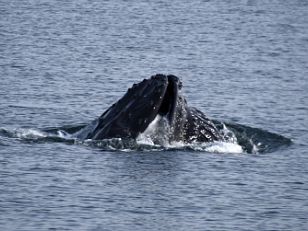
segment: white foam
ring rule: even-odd
[[[253,139],[249,139],[250,144],[251,142],[252,148],[252,153],[254,153],[254,154],[259,152],[259,146],[261,145],[260,141],[258,144],[254,144],[252,140]]]
[[[48,134],[42,131],[36,129],[32,129],[18,128],[20,129],[16,129],[14,132],[17,138],[33,139],[44,138],[48,136]]]
[[[244,153],[243,149],[242,148],[239,144],[235,143],[224,142],[218,141],[220,142],[201,143],[197,142],[189,143],[189,144],[182,142],[172,142],[165,146],[165,148],[174,148],[178,149],[185,148],[189,148],[198,151],[202,151],[216,153],[230,153],[237,154]]]
[[[57,133],[57,137],[64,138],[64,139],[68,139],[72,138],[72,135],[62,130],[58,130]]]
[[[232,153],[237,154],[244,153],[243,149],[242,148],[239,144],[235,143],[221,142],[216,142],[212,143],[207,147],[205,147],[205,151],[216,153]]]
[[[62,130],[58,130],[56,134],[45,132],[41,130],[32,128],[18,128],[13,131],[13,135],[18,138],[25,139],[39,139],[49,137],[57,137],[65,139],[70,139],[71,137],[71,135]]]

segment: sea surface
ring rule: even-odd
[[[41,0],[0,0],[0,230],[141,230],[304,230],[308,229],[308,21],[308,0],[235,0],[176,0],[172,1],[120,0],[105,1],[101,0]],[[125,93],[129,86],[157,73],[173,74],[180,77],[183,83],[183,92],[189,105],[196,107],[220,124],[222,129],[237,135],[233,143],[157,146],[140,144],[126,145],[120,140],[94,142],[75,139],[70,135],[99,116]]]

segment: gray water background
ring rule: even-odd
[[[137,152],[105,151],[83,145],[49,142],[26,142],[16,138],[0,136],[0,230],[292,230],[306,230],[308,226],[308,159],[307,154],[308,127],[308,1],[264,1],[241,0],[235,1],[188,1],[184,0],[166,1],[126,1],[122,0],[104,1],[52,1],[0,0],[0,127],[5,129],[57,127],[88,122],[100,115],[107,107],[121,97],[132,83],[157,73],[170,73],[181,77],[189,104],[199,108],[212,118],[240,123],[274,132],[293,139],[293,145],[271,153],[257,154],[243,154],[213,153],[181,150]]]

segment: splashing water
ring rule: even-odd
[[[136,140],[132,139],[125,139],[117,138],[101,140],[83,140],[77,139],[74,135],[75,132],[85,127],[85,125],[75,125],[56,128],[36,129],[38,128],[21,128],[11,129],[0,128],[0,144],[7,145],[11,139],[19,140],[23,142],[41,143],[42,142],[62,142],[70,144],[74,144],[88,146],[103,150],[130,151],[152,151],[175,150],[188,150],[217,153],[264,153],[271,152],[283,147],[290,145],[292,141],[285,137],[260,129],[232,123],[223,123],[219,121],[213,121],[224,138],[224,141],[219,141],[208,143],[193,142],[189,143],[169,141],[170,128],[166,119],[158,115],[143,133],[138,136]]]

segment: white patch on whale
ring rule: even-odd
[[[166,116],[160,116],[158,113],[152,122],[151,122],[143,133],[140,133],[136,139],[137,143],[139,144],[152,145],[156,145],[167,146],[169,139],[168,137],[170,128],[169,125],[167,118],[164,117]]]

